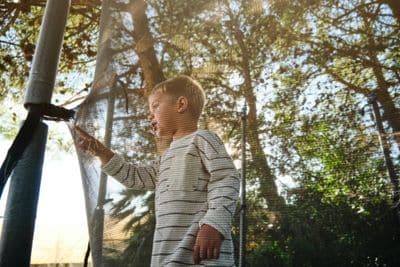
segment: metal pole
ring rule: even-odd
[[[102,10],[100,22],[100,26],[99,47],[96,62],[95,76],[94,79],[95,87],[98,81],[104,79],[105,76],[113,72],[111,64],[112,60],[113,52],[111,49],[111,40],[113,36],[113,21],[111,7],[113,0],[104,0],[102,4]],[[104,205],[107,188],[107,175],[101,171],[100,178],[99,189],[97,199],[97,203],[91,219],[92,229],[91,246],[92,252],[93,267],[99,267],[103,265],[103,246],[104,224]],[[115,97],[113,90],[115,83],[115,75],[111,75],[101,86],[109,87],[109,95],[108,99],[105,129],[104,145],[109,148],[111,144]],[[94,88],[96,90],[100,88]]]
[[[377,101],[376,100],[376,95],[372,93],[369,99],[369,103],[372,105],[373,115],[379,135],[379,139],[385,162],[387,169],[393,188],[393,200],[396,213],[399,224],[400,222],[400,211],[399,202],[400,198],[399,193],[399,179],[395,170],[393,162],[391,158],[390,153],[389,143],[386,137],[386,134],[383,126],[382,119]]]
[[[47,127],[44,123],[40,122],[36,131],[33,139],[15,168],[11,180],[7,202],[6,212],[0,244],[0,266],[16,266],[20,267],[29,266],[32,244],[41,176],[47,135]],[[54,85],[68,12],[70,5],[70,0],[49,0],[46,4],[45,14],[43,19],[30,74],[25,100],[25,107],[29,108],[30,104],[46,103],[50,103]]]
[[[107,175],[103,172],[101,172],[100,179],[99,189],[97,201],[97,205],[93,214],[93,232],[95,240],[96,240],[92,247],[93,262],[95,267],[102,266],[102,262],[103,254],[102,256],[103,243],[104,221],[104,204],[106,195],[107,183]],[[112,129],[114,110],[115,97],[113,92],[110,88],[107,110],[104,144],[106,147],[110,147],[111,143],[112,133]]]
[[[241,172],[242,170],[241,177],[241,190],[240,203],[241,201],[240,210],[240,236],[239,259],[239,267],[245,267],[246,263],[245,261],[246,255],[246,234],[247,230],[246,215],[246,161],[246,131],[247,111],[247,107],[245,102],[242,111],[242,161]]]

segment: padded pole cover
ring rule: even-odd
[[[48,0],[46,6],[45,14],[42,23],[39,38],[36,47],[34,57],[30,74],[24,103],[25,107],[32,103],[50,103],[54,86],[63,38],[70,4],[70,0]]]
[[[42,168],[44,158],[47,135],[47,125],[40,121],[32,140],[26,149],[22,157],[15,168],[10,182],[10,186],[1,235],[0,248],[0,266],[28,267],[30,263],[31,252],[36,214],[41,180]]]

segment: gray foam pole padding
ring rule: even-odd
[[[70,4],[70,0],[48,0],[46,6],[45,14],[43,19],[39,37],[36,47],[26,92],[24,105],[43,103],[50,103],[54,86],[64,34]]]
[[[48,128],[46,124],[40,122],[30,143],[15,168],[11,178],[4,219],[2,228],[0,246],[0,266],[12,266],[27,267],[30,265],[30,261],[34,229],[42,172]]]

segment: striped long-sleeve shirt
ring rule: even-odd
[[[126,163],[121,156],[116,155],[103,167],[103,171],[116,179],[129,188],[155,190],[156,227],[154,236],[151,266],[155,267],[164,266],[234,266],[233,246],[231,236],[231,225],[236,206],[239,190],[239,174],[234,166],[231,158],[227,153],[223,143],[215,134],[207,130],[198,130],[193,133],[173,141],[168,149],[161,157],[159,161],[147,166],[143,166]],[[193,247],[197,233],[202,224],[207,224],[218,230],[223,236],[219,260],[205,260],[196,265],[193,261]]]

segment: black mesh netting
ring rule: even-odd
[[[76,123],[129,161],[146,162],[157,157],[155,141],[147,119],[148,113],[147,95],[152,86],[168,77],[182,73],[192,76],[202,84],[207,94],[207,104],[200,125],[215,130],[222,138],[234,160],[241,159],[241,109],[245,99],[249,107],[247,129],[248,225],[246,250],[248,266],[396,266],[399,262],[399,228],[396,216],[398,202],[399,126],[399,66],[395,59],[399,52],[398,26],[394,17],[387,19],[389,9],[371,1],[334,1],[322,6],[318,15],[310,8],[309,15],[290,28],[290,17],[301,11],[283,1],[162,1],[103,1],[96,71],[90,94],[79,108]],[[149,266],[155,218],[153,192],[129,190],[100,172],[100,163],[91,156],[78,151],[85,197],[91,248],[94,266]],[[238,259],[239,212],[236,212],[232,231]],[[356,10],[374,15],[361,22]],[[358,43],[369,38],[380,41],[381,47],[372,42],[363,46]],[[319,15],[327,18],[318,23]],[[291,7],[296,11],[286,14]],[[367,24],[381,15],[373,24]],[[309,25],[301,26],[308,19]]]

